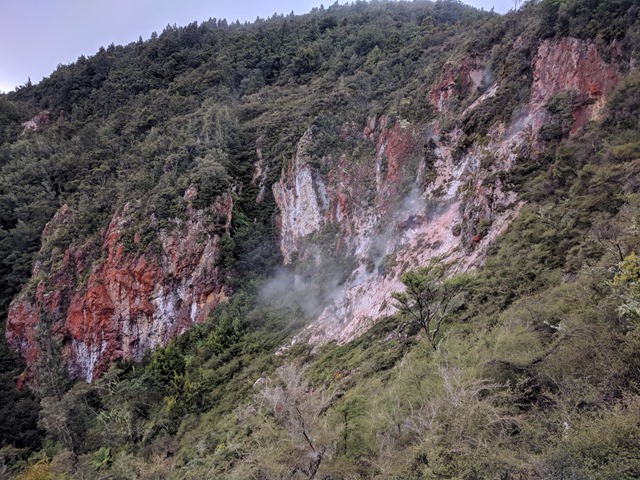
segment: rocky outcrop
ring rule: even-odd
[[[257,159],[254,164],[252,179],[252,185],[256,185],[258,188],[258,193],[255,199],[255,203],[259,204],[263,202],[265,197],[267,185],[267,176],[269,172],[269,164],[264,160],[262,144],[263,140],[261,137],[256,143],[256,153]]]
[[[296,339],[322,343],[328,341],[347,342],[367,330],[376,319],[393,312],[390,293],[402,289],[401,274],[436,257],[442,257],[455,262],[458,270],[472,269],[483,261],[488,246],[503,233],[517,215],[521,206],[516,194],[503,184],[501,172],[512,170],[520,156],[536,155],[545,148],[538,132],[550,116],[546,106],[555,94],[574,89],[578,105],[573,113],[575,131],[596,115],[619,78],[617,67],[604,61],[594,44],[573,39],[546,40],[539,48],[533,64],[534,76],[529,103],[521,116],[510,123],[495,125],[484,140],[460,147],[462,132],[456,129],[442,133],[437,119],[419,126],[400,121],[390,122],[387,117],[372,117],[356,136],[375,145],[372,156],[355,164],[345,153],[319,159],[304,154],[306,145],[312,142],[313,132],[309,131],[300,141],[297,155],[284,170],[273,190],[281,213],[280,246],[286,261],[313,261],[321,267],[326,258],[306,254],[318,250],[319,233],[332,225],[342,238],[337,244],[352,261],[353,269],[315,321]],[[455,68],[451,62],[445,66],[441,80],[428,94],[436,110],[447,114],[449,100],[460,89],[477,89],[486,79],[484,65],[465,60]],[[500,88],[499,83],[488,87],[482,95],[465,110],[465,115],[495,95]]]
[[[50,111],[42,111],[37,114],[31,119],[21,124],[22,129],[22,135],[30,131],[36,131],[46,127],[50,124]]]
[[[293,255],[300,249],[300,241],[308,235],[320,229],[324,222],[324,216],[329,206],[325,184],[316,172],[306,161],[306,147],[312,141],[313,131],[309,129],[299,143],[295,157],[283,171],[280,181],[274,185],[273,190],[275,199],[281,213],[278,222],[280,231],[279,240],[285,263],[290,263]]]
[[[620,74],[617,65],[606,62],[594,43],[571,38],[564,38],[555,40],[545,40],[540,46],[534,61],[534,78],[529,105],[531,111],[540,111],[552,97],[564,91],[570,91],[575,92],[576,98],[575,107],[572,113],[574,122],[570,133],[574,133],[600,112],[605,103],[607,96],[620,80]],[[613,58],[619,56],[618,47],[614,44],[611,48]]]
[[[488,71],[480,59],[463,58],[461,62],[448,62],[444,65],[440,81],[430,89],[428,96],[430,102],[437,112],[441,112],[446,111],[448,101],[462,91],[477,91],[481,84],[487,80],[487,75]]]
[[[233,204],[232,196],[228,192],[216,199],[210,213],[192,208],[191,203],[198,193],[196,187],[190,187],[185,194],[186,219],[174,221],[173,227],[160,230],[154,242],[140,252],[140,234],[130,235],[134,226],[130,221],[135,209],[130,203],[116,213],[102,236],[102,244],[97,250],[90,245],[68,248],[59,264],[51,264],[54,259],[42,258],[35,264],[33,278],[49,277],[39,281],[33,294],[23,293],[11,305],[7,325],[7,341],[32,365],[38,356],[42,340],[38,340],[38,329],[45,329],[62,343],[64,356],[71,374],[89,382],[105,371],[111,362],[121,359],[140,359],[146,351],[163,345],[193,324],[203,322],[214,307],[226,298],[228,292],[218,265],[220,235],[229,234]],[[73,215],[65,205],[45,229],[43,242]]]
[[[516,197],[496,186],[490,189],[475,188],[462,195],[461,189],[478,180],[480,152],[474,151],[460,160],[455,160],[452,151],[461,133],[440,134],[437,122],[421,127],[383,116],[370,118],[362,130],[350,133],[355,140],[371,144],[372,158],[352,159],[345,153],[320,161],[309,156],[305,147],[313,142],[313,129],[309,130],[300,141],[295,158],[283,171],[280,181],[274,186],[274,194],[281,212],[280,246],[286,263],[314,262],[322,269],[333,269],[336,262],[324,255],[317,255],[327,240],[322,231],[327,230],[340,238],[334,243],[338,253],[349,259],[353,268],[344,282],[331,282],[334,290],[328,304],[302,336],[313,342],[333,340],[345,342],[363,332],[379,317],[392,312],[390,293],[401,289],[401,274],[437,256],[448,255],[452,258],[466,258],[472,250],[481,250],[487,243],[488,230],[481,239],[469,224],[477,220],[468,210],[492,217],[491,230],[498,231],[514,217]],[[320,164],[329,170],[323,175],[315,166]],[[460,262],[460,268],[466,268],[471,262]],[[458,247],[465,243],[470,246],[467,250]],[[504,213],[495,213],[499,205]]]

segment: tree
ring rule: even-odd
[[[459,306],[460,294],[468,287],[469,279],[466,275],[447,276],[451,272],[452,263],[444,263],[441,256],[430,260],[429,264],[404,274],[401,279],[406,288],[405,292],[392,292],[392,297],[395,301],[395,307],[401,312],[416,322],[423,331],[432,347],[436,351],[438,344],[438,335],[443,324],[452,310]]]
[[[19,449],[38,449],[41,443],[41,433],[37,427],[39,408],[39,404],[33,392],[27,390],[19,391],[16,387],[16,378],[23,367],[15,353],[10,350],[6,342],[0,340],[0,450],[10,445]],[[3,323],[0,323],[0,338],[4,337],[5,328]],[[2,456],[0,452],[0,478],[2,478]]]
[[[319,473],[320,467],[330,454],[336,439],[334,433],[328,430],[324,414],[330,403],[322,392],[315,392],[304,378],[304,369],[300,369],[291,363],[277,369],[278,381],[273,385],[266,386],[255,396],[260,404],[260,408],[275,420],[277,431],[265,429],[267,442],[263,452],[259,450],[261,460],[261,468],[269,478],[301,478],[314,479]],[[285,441],[278,441],[279,434],[284,434]]]
[[[619,309],[619,313],[629,317],[633,322],[628,328],[632,328],[633,324],[640,318],[640,258],[632,251],[619,265],[619,270],[614,277],[612,284],[621,301]]]
[[[98,404],[95,397],[95,393],[91,386],[80,381],[61,397],[51,396],[42,397],[39,426],[45,430],[50,438],[61,442],[71,455],[71,460],[75,467],[79,455],[83,453],[88,446],[87,433],[95,417],[95,411]]]

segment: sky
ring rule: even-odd
[[[58,65],[75,62],[80,55],[90,56],[96,53],[101,46],[107,46],[111,43],[125,45],[141,37],[147,40],[153,31],[160,33],[168,24],[182,26],[195,21],[201,22],[213,18],[225,18],[229,21],[253,21],[258,17],[265,18],[277,13],[290,13],[303,14],[324,3],[325,7],[333,4],[335,0],[106,0],[0,0],[0,92],[8,92],[30,80],[35,83],[50,75]],[[494,8],[496,12],[504,13],[513,7],[513,0],[464,0],[464,2],[486,10]],[[340,0],[341,5],[347,0]]]

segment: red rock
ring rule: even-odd
[[[447,103],[452,96],[456,95],[458,89],[478,88],[482,82],[484,72],[484,68],[481,61],[468,58],[464,58],[459,64],[447,63],[443,67],[441,79],[428,93],[428,97],[430,102],[438,112],[444,111]]]
[[[534,78],[529,105],[529,109],[533,111],[541,109],[554,96],[564,91],[575,91],[577,106],[572,115],[574,120],[570,133],[573,134],[593,118],[604,104],[603,100],[612,90],[620,80],[620,74],[617,65],[605,62],[597,48],[595,43],[571,38],[565,38],[558,40],[546,40],[542,43],[534,60]]]
[[[52,334],[63,343],[64,356],[70,372],[75,376],[90,381],[103,373],[111,362],[121,359],[140,359],[145,351],[163,345],[194,323],[203,322],[214,307],[226,298],[228,293],[217,265],[219,236],[214,232],[215,226],[206,221],[205,212],[188,209],[188,218],[173,230],[160,232],[163,253],[158,256],[149,251],[137,254],[126,253],[122,239],[127,223],[128,206],[115,213],[109,226],[103,233],[104,242],[98,252],[88,248],[68,249],[60,266],[48,273],[42,263],[37,261],[33,274],[47,273],[50,278],[38,285],[35,294],[23,293],[11,304],[6,332],[8,343],[21,354],[30,369],[40,354],[34,332],[46,315]],[[228,232],[232,220],[233,200],[230,194],[224,194],[213,203],[213,214]],[[45,238],[71,215],[68,207],[64,205],[45,229]],[[92,258],[105,259],[95,263],[84,287],[80,277]],[[193,199],[193,192],[189,192],[188,201]]]

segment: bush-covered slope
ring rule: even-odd
[[[20,478],[609,478],[637,478],[640,474],[640,361],[638,267],[638,163],[640,159],[640,78],[636,70],[640,40],[638,8],[634,1],[614,0],[589,2],[544,0],[500,17],[450,2],[363,2],[237,26],[216,20],[167,30],[148,41],[108,48],[54,72],[48,79],[0,98],[0,283],[3,318],[13,297],[40,298],[47,312],[66,312],[76,292],[55,291],[52,277],[89,292],[97,267],[115,259],[166,267],[165,257],[189,268],[189,258],[171,257],[170,239],[191,228],[199,244],[216,244],[212,266],[228,300],[217,305],[207,319],[139,361],[121,360],[91,384],[70,381],[62,360],[70,339],[56,335],[57,319],[39,315],[33,339],[38,348],[32,364],[33,395],[12,390],[19,366],[3,344],[2,357],[2,473]],[[438,123],[454,161],[495,143],[496,131],[515,129],[538,90],[535,60],[543,42],[574,42],[599,53],[621,79],[611,92],[564,90],[544,102],[544,119],[536,145],[519,145],[513,168],[487,169],[480,186],[498,182],[517,194],[519,214],[503,236],[490,243],[484,264],[457,280],[460,293],[450,304],[433,296],[430,305],[443,326],[432,338],[409,310],[384,318],[353,342],[312,347],[302,343],[280,349],[310,318],[306,299],[265,296],[262,286],[280,262],[276,201],[270,186],[278,181],[311,126],[316,136],[309,148],[317,170],[332,169],[331,159],[346,151],[352,166],[371,155],[367,141],[347,133],[384,114],[389,125]],[[468,252],[492,230],[488,219],[470,213]],[[486,70],[478,90],[465,80],[465,60],[482,57]],[[19,123],[44,110],[52,112],[50,125],[22,135]],[[222,216],[220,200],[227,193],[232,199],[232,216]],[[450,292],[449,284],[429,278],[434,292]],[[174,273],[162,280],[177,286],[183,277]],[[258,182],[254,166],[259,159],[264,177]],[[421,155],[428,160],[433,147],[427,143]],[[114,237],[120,253],[104,243]],[[478,157],[489,165],[490,151]]]

